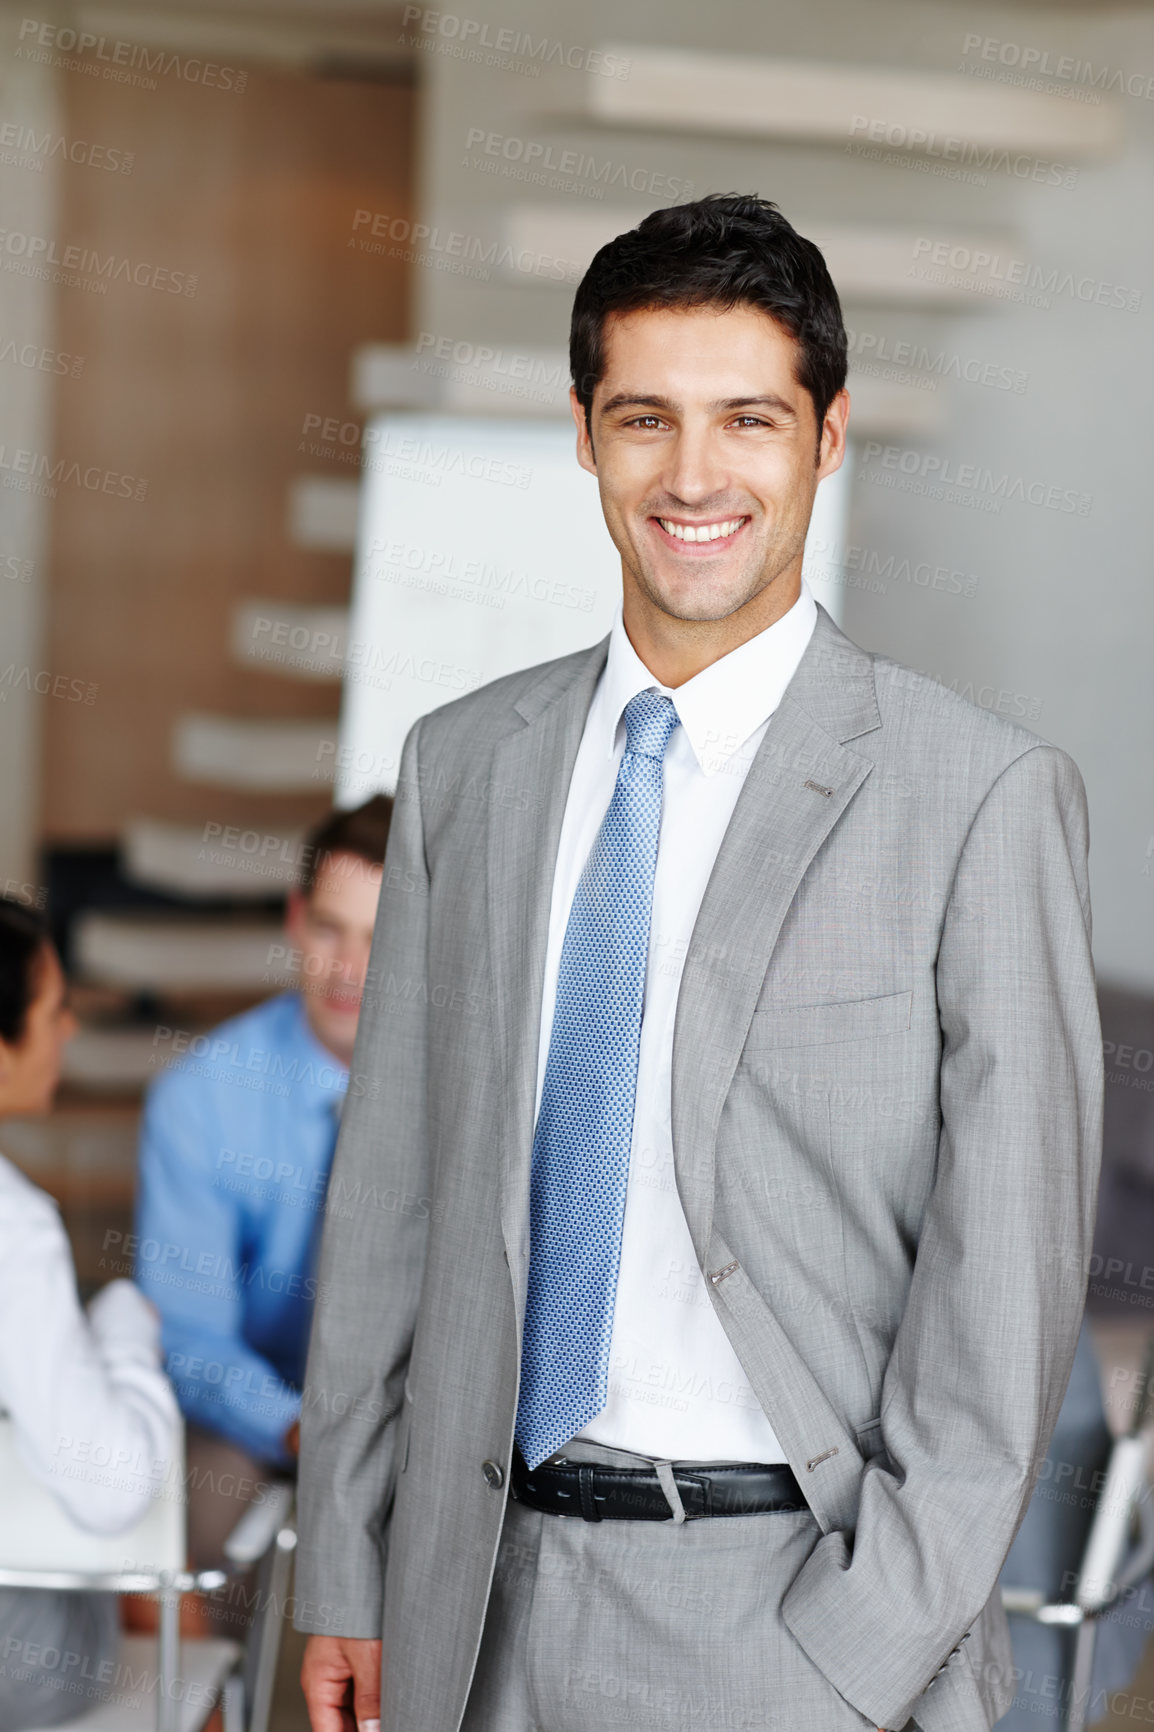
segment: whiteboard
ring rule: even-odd
[[[609,631],[621,598],[620,559],[602,519],[596,480],[578,465],[571,421],[390,412],[377,416],[366,425],[353,590],[346,650],[335,780],[335,803],[346,807],[396,785],[401,747],[411,725],[425,713],[503,674],[593,645]],[[844,474],[820,485],[810,535],[824,551],[843,536]]]

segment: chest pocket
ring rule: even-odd
[[[754,1013],[745,1048],[746,1053],[773,1048],[807,1046],[845,1042],[897,1034],[909,1030],[912,1011],[912,991],[905,991],[871,998],[801,1006],[759,1008]]]

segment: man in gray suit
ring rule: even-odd
[[[870,1727],[983,1732],[1014,1694],[997,1578],[1046,1449],[1078,1339],[1098,1160],[1102,1066],[1089,945],[1085,800],[1077,769],[1059,749],[845,638],[802,582],[802,548],[818,482],[843,461],[848,410],[842,313],[820,253],[763,200],[723,196],[656,212],[599,251],[576,295],[571,347],[578,446],[623,563],[623,617],[595,648],[502,679],[422,719],[406,741],[355,1064],[381,1084],[345,1110],[335,1169],[362,1206],[328,1221],[303,1410],[298,1625],[312,1633],[302,1674],[315,1732],[594,1732],[611,1725],[824,1732]]]

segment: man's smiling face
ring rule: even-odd
[[[771,316],[748,304],[731,308],[652,309],[607,317],[604,332],[605,371],[594,392],[591,439],[575,397],[579,461],[597,477],[607,526],[622,558],[627,625],[636,609],[688,622],[723,621],[778,584],[765,599],[775,617],[797,598],[804,541],[818,481],[842,462],[848,398],[842,391],[826,413],[818,455],[819,430],[812,397],[797,381],[798,342]]]

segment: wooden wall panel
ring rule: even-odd
[[[251,595],[332,605],[348,597],[349,558],[295,549],[284,534],[290,478],[327,465],[297,451],[306,413],[348,417],[349,354],[359,342],[407,338],[410,266],[348,246],[357,208],[409,215],[415,102],[409,87],[254,71],[240,96],[166,78],[155,92],[62,72],[66,135],[135,153],[129,175],[70,163],[64,172],[58,245],[90,248],[147,279],[147,267],[196,277],[194,295],[113,279],[103,295],[69,284],[58,287],[58,350],[84,359],[81,375],[58,380],[55,452],[84,471],[148,481],[143,500],[62,482],[54,502],[49,635],[51,669],[96,686],[91,704],[46,697],[43,828],[47,842],[109,841],[126,818],[141,813],[180,822],[307,821],[327,805],[329,796],[255,796],[181,784],[169,770],[169,745],[174,718],[187,709],[263,718],[336,715],[339,691],[234,666],[226,651],[233,601]],[[354,473],[333,456],[333,474]]]

